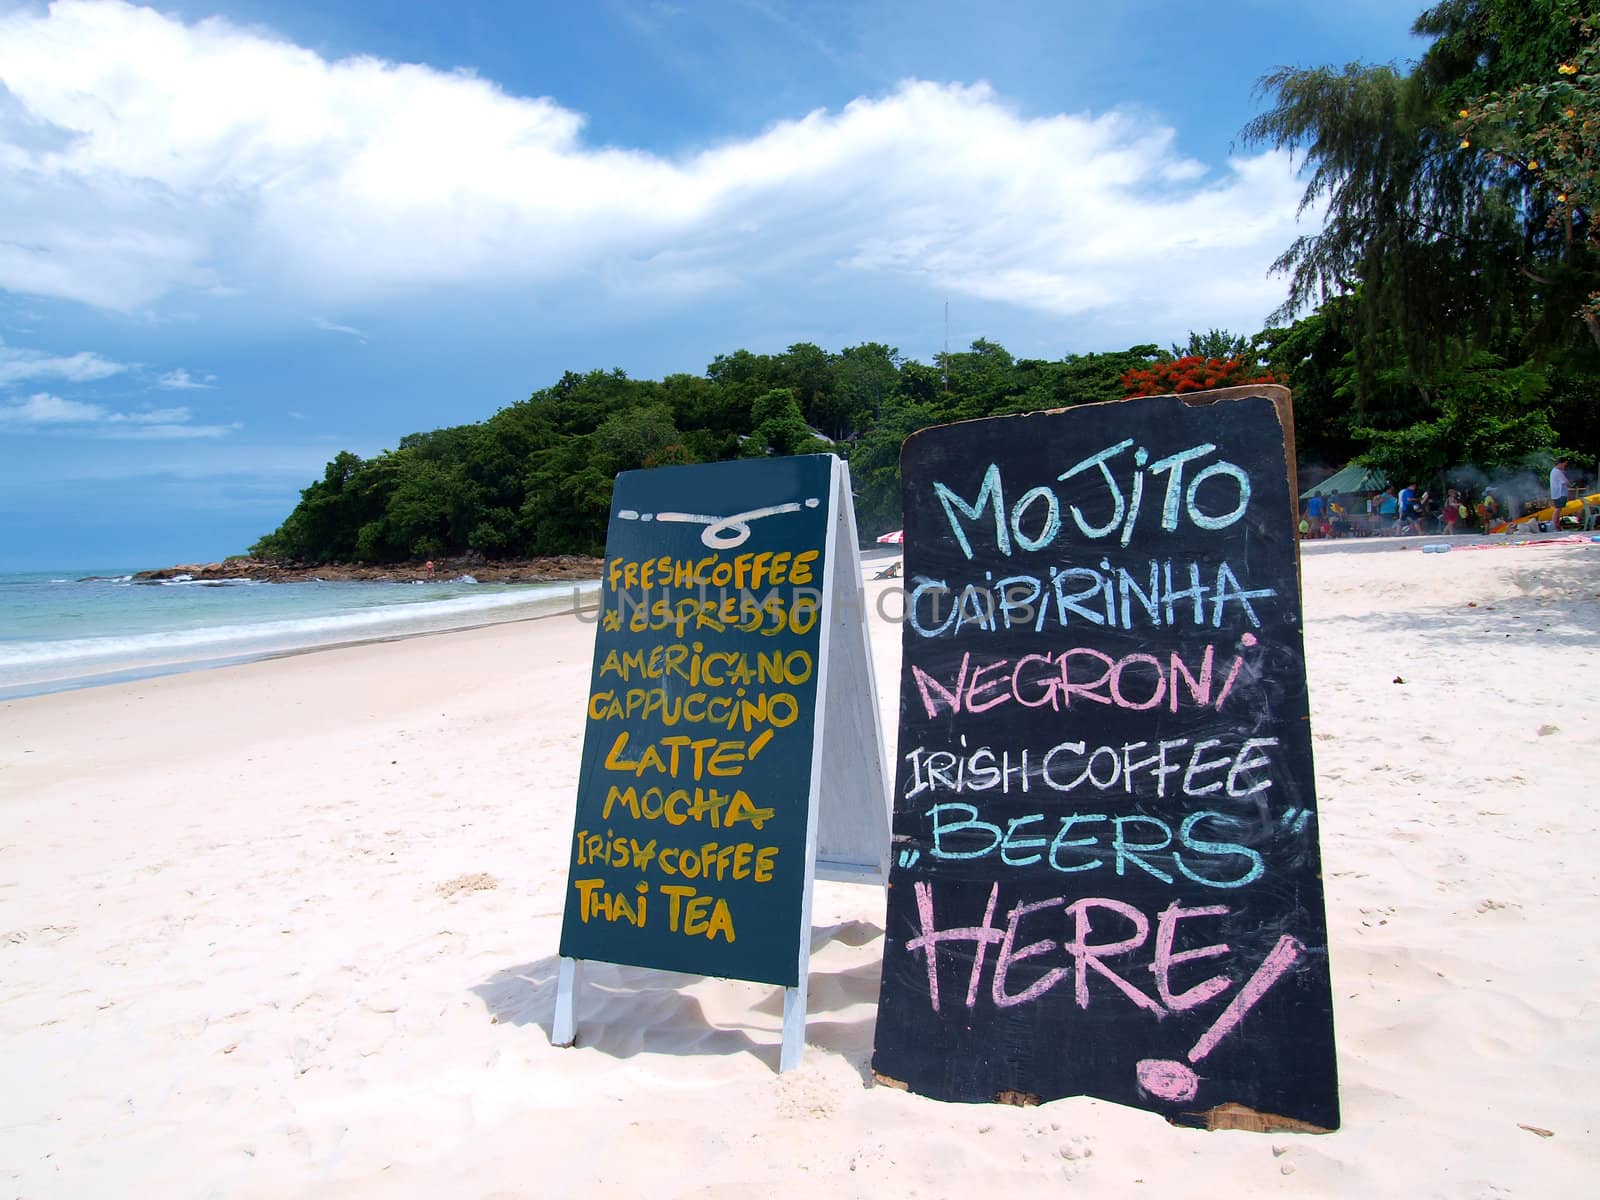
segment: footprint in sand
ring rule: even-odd
[[[435,887],[436,893],[442,897],[449,898],[465,892],[496,890],[500,884],[497,878],[484,872],[462,874]]]

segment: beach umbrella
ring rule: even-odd
[[[876,540],[876,543],[902,545],[904,541],[904,530],[895,530],[879,536]]]
[[[1351,463],[1323,481],[1301,493],[1300,499],[1304,500],[1316,496],[1329,496],[1339,494],[1363,494],[1382,490],[1390,482],[1382,471],[1355,463]]]

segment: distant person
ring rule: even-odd
[[[1458,523],[1465,514],[1465,507],[1462,502],[1460,493],[1455,489],[1449,489],[1441,513],[1441,524],[1442,532],[1447,535],[1452,535],[1456,533]]]
[[[428,560],[425,564],[424,568],[426,573],[430,577],[434,575],[436,569],[435,564],[432,560]]]
[[[1393,523],[1397,529],[1400,509],[1399,502],[1392,485],[1388,485],[1377,499],[1377,512],[1380,522],[1387,523]]]
[[[1346,508],[1338,502],[1338,498],[1331,498],[1329,502],[1329,531],[1331,536],[1344,536],[1350,534],[1351,527]]]
[[[1408,483],[1400,491],[1397,498],[1398,512],[1396,531],[1400,533],[1413,532],[1417,508],[1416,487],[1415,483]]]
[[[1499,502],[1491,486],[1484,488],[1483,496],[1478,507],[1483,526],[1483,532],[1488,534],[1499,519]]]
[[[1565,470],[1568,460],[1562,457],[1556,461],[1550,473],[1549,482],[1549,492],[1554,511],[1552,516],[1551,531],[1554,532],[1558,530],[1563,507],[1566,505],[1569,483]]]

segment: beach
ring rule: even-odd
[[[1593,937],[1600,901],[1590,849],[1600,841],[1600,544],[1520,545],[1456,538],[1452,553],[1422,554],[1416,543],[1307,545],[1301,571],[1344,1127],[1330,1135],[1207,1133],[1172,1127],[1153,1114],[1080,1097],[1029,1108],[946,1105],[870,1082],[885,901],[877,887],[817,884],[806,1055],[798,1071],[777,1074],[783,996],[775,988],[596,964],[585,967],[575,1048],[550,1045],[558,939],[595,625],[561,614],[0,703],[0,1044],[10,1085],[0,1092],[0,1177],[6,1196],[529,1196],[555,1193],[744,1198],[762,1186],[813,1195],[929,1197],[1067,1187],[1084,1196],[1584,1196],[1600,1166],[1600,969]],[[871,619],[879,702],[892,760],[899,673],[899,625]]]

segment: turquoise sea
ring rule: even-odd
[[[590,604],[597,584],[476,584],[470,576],[424,583],[196,581],[182,577],[158,583],[133,582],[131,569],[103,568],[0,574],[0,700],[216,666],[330,645],[386,639],[539,616],[573,607],[575,591]]]

